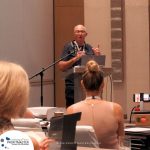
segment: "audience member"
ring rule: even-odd
[[[85,91],[86,95],[86,96],[85,100],[79,102],[67,108],[67,113],[69,114],[71,113],[82,112],[81,119],[78,123],[80,125],[90,125],[94,127],[99,143],[100,147],[103,148],[114,149],[118,149],[119,145],[119,139],[123,139],[124,135],[123,114],[122,108],[119,104],[112,102],[107,101],[101,98],[100,95],[103,89],[104,83],[103,75],[98,64],[93,60],[91,60],[87,62],[86,66],[86,70],[82,78],[81,83]]]
[[[62,53],[61,57],[64,58],[63,60],[58,63],[58,66],[61,71],[66,71],[74,67],[74,66],[78,66],[81,65],[81,60],[82,56],[87,55],[100,55],[99,45],[98,48],[94,48],[89,44],[85,42],[85,38],[87,35],[86,27],[82,25],[76,25],[74,28],[74,40],[70,42],[67,43],[64,47],[64,49]],[[74,104],[74,75],[73,73],[69,75],[65,78],[65,93],[66,103],[66,107],[71,106],[69,105]],[[69,56],[65,58],[64,57],[68,55],[69,53]]]
[[[22,117],[26,112],[26,109],[28,105],[29,95],[29,81],[28,76],[26,72],[20,65],[13,63],[5,61],[0,61],[0,134],[2,134],[7,131],[12,130],[14,130],[13,124],[11,123],[11,119],[16,118]],[[48,148],[48,144],[52,141],[46,137],[43,141],[39,142],[35,139],[32,137],[31,137],[34,147],[35,150],[47,150]]]

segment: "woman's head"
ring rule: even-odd
[[[4,61],[0,61],[0,117],[9,118],[7,119],[14,118],[15,118],[23,115],[25,111],[28,104],[29,94],[29,83],[28,76],[26,72],[21,66],[14,63]]]
[[[91,60],[87,62],[86,66],[86,70],[82,77],[82,79],[84,86],[87,91],[99,91],[101,86],[103,82],[103,75],[98,64],[93,60]]]

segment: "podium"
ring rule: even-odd
[[[74,103],[76,103],[84,99],[85,99],[85,93],[81,85],[82,74],[83,74],[85,70],[85,66],[75,66],[74,68],[67,70],[69,71],[64,72],[64,75],[65,77],[68,76],[68,75],[73,73],[74,75]],[[101,68],[104,74],[104,77],[111,75],[112,69],[112,68],[103,67]]]

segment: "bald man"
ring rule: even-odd
[[[80,66],[81,64],[81,60],[82,56],[87,55],[100,55],[100,51],[99,48],[94,48],[89,44],[85,42],[85,39],[88,34],[85,26],[79,24],[75,26],[73,32],[74,36],[74,40],[65,44],[61,57],[62,58],[70,54],[70,55],[58,63],[58,66],[61,71],[67,71],[67,70],[72,68],[75,66]],[[70,74],[65,78],[65,89],[66,107],[67,107],[73,104],[74,104],[74,73]]]

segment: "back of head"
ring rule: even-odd
[[[21,66],[14,63],[4,61],[0,61],[0,117],[9,119],[18,117],[23,115],[25,111],[28,104],[29,90],[29,83],[28,76],[26,72]]]
[[[86,90],[93,91],[98,91],[103,81],[103,77],[102,73],[100,69],[100,66],[93,60],[89,60],[86,65],[86,70],[82,77],[84,86]]]

